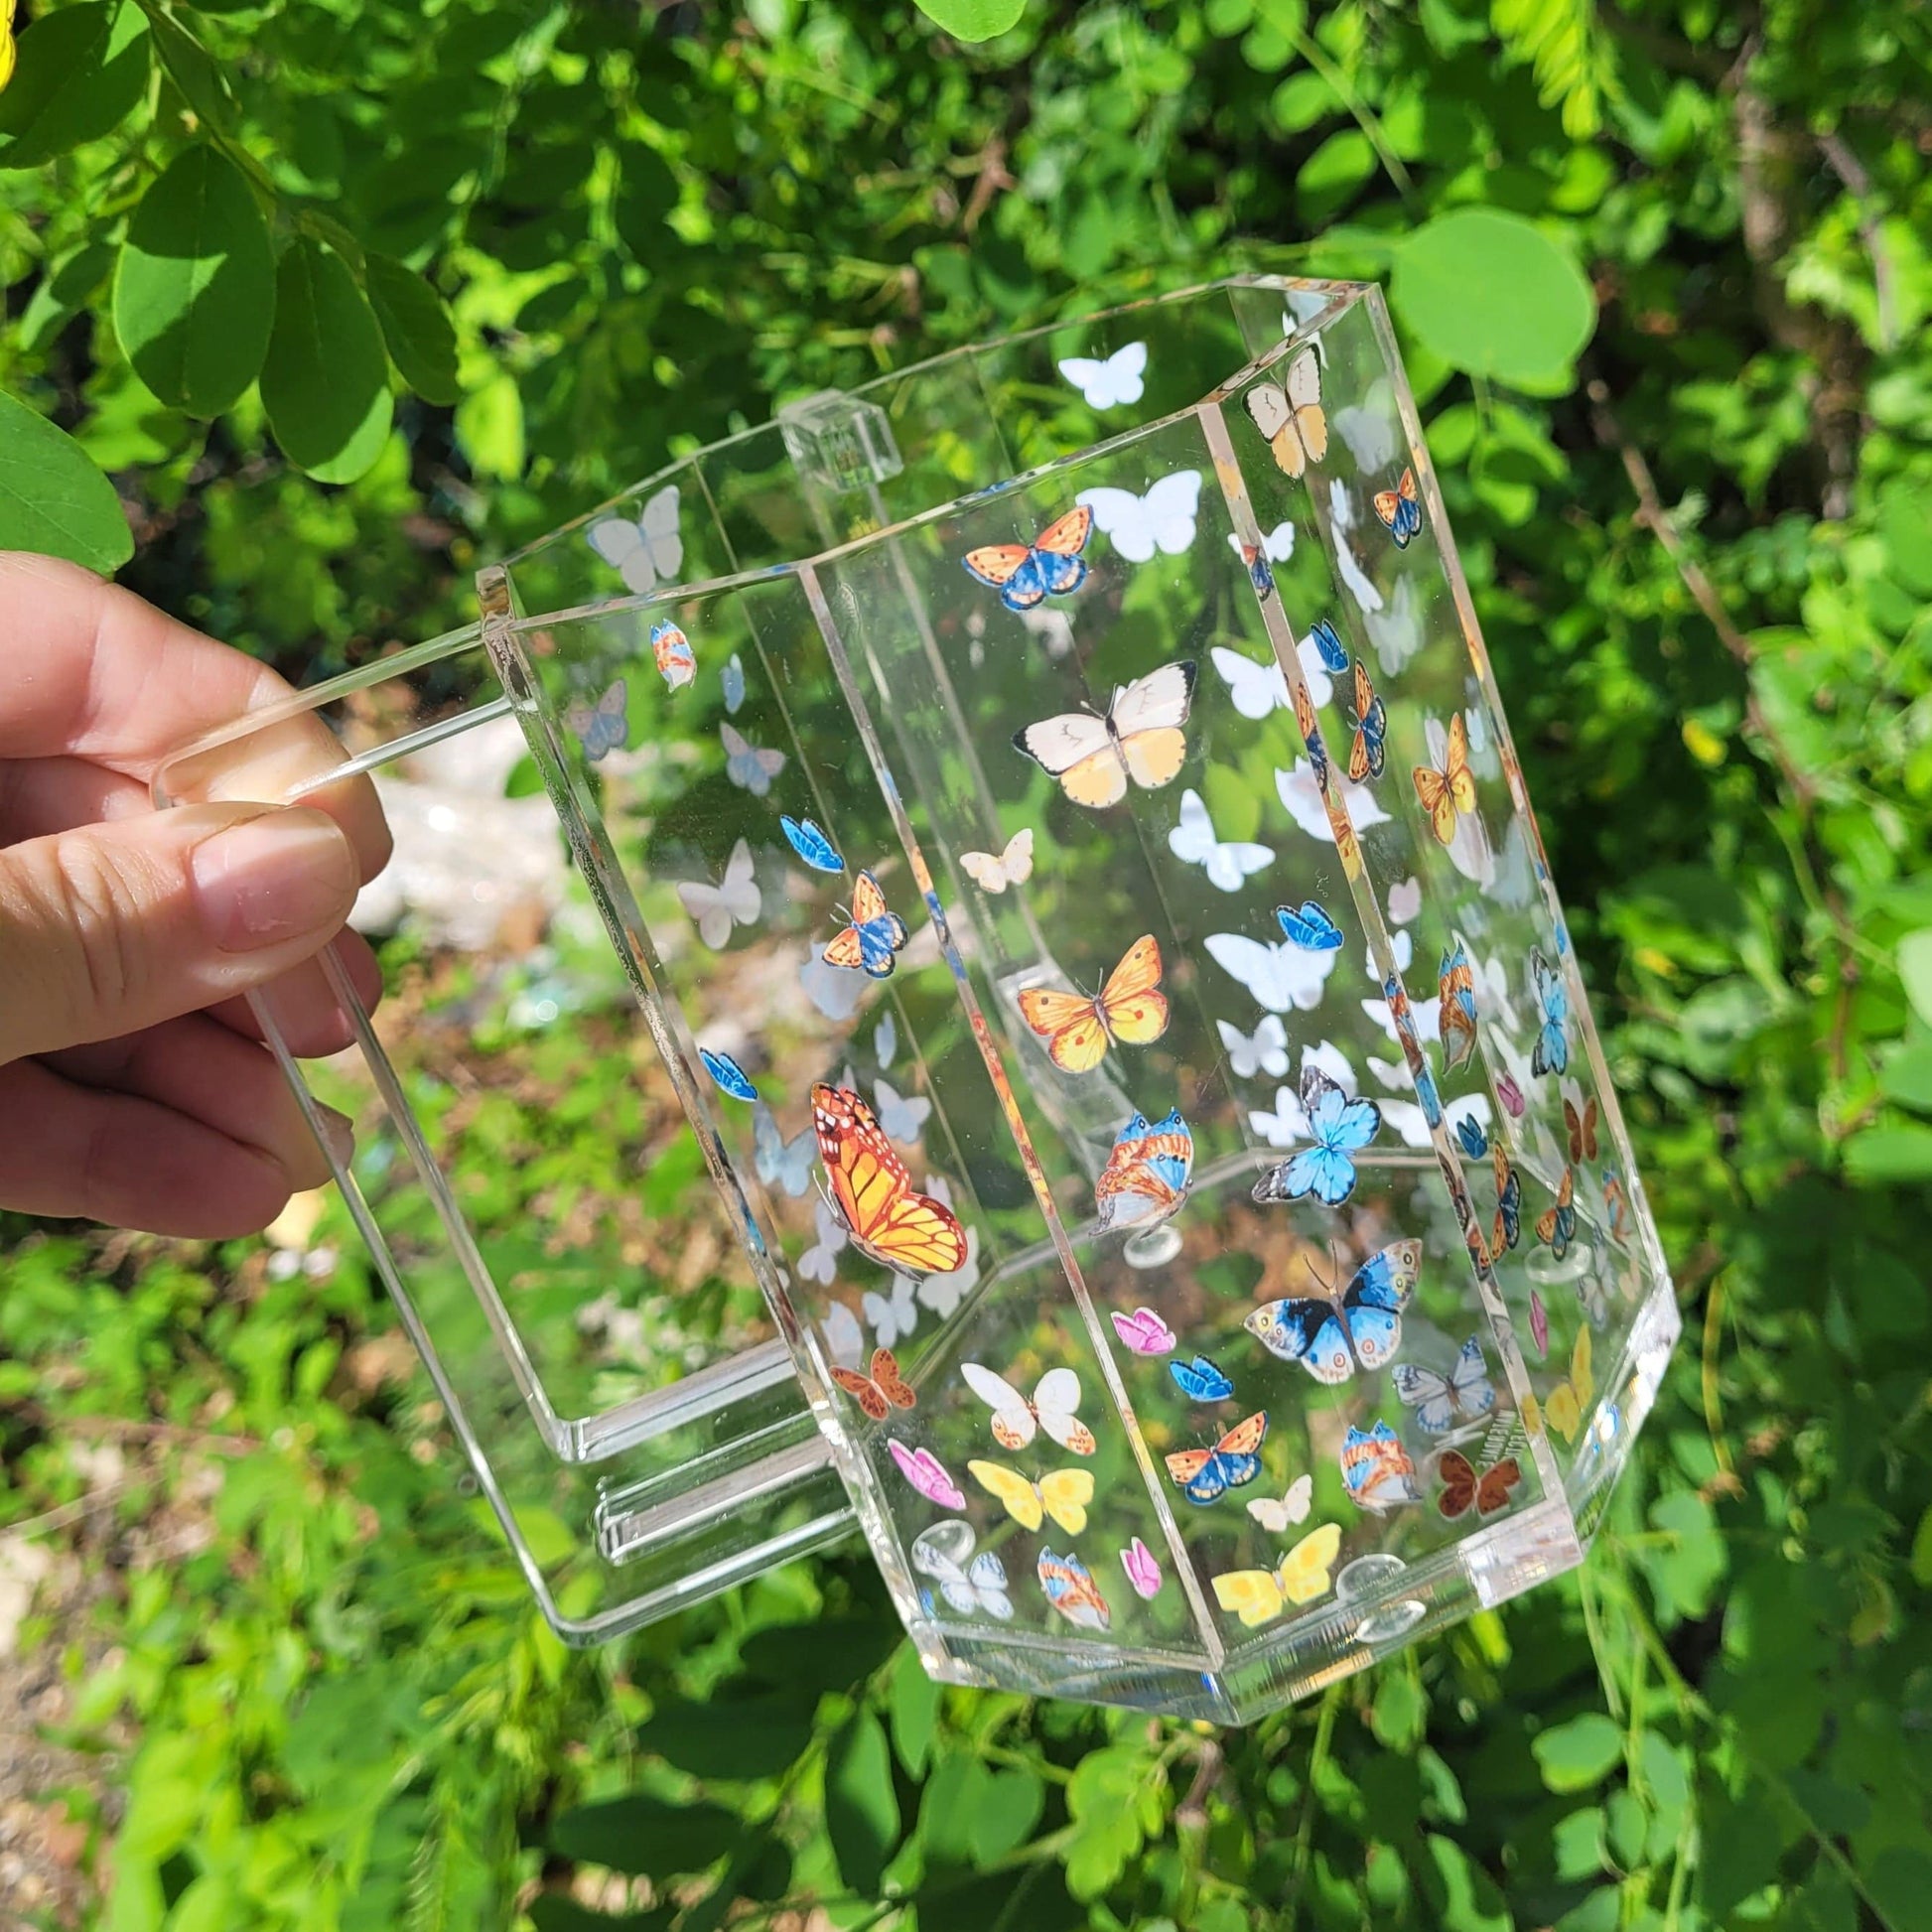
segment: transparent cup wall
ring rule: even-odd
[[[592,1551],[608,1620],[655,1614],[692,1537],[699,1591],[836,1532],[833,1466],[929,1668],[948,1678],[1242,1721],[1570,1564],[1661,1374],[1676,1316],[1378,296],[1360,287],[1251,279],[1082,320],[786,408],[777,423],[695,455],[482,578],[484,642],[449,648],[476,688],[441,696],[443,727],[513,711],[635,998],[622,1049],[666,1120],[639,1184],[686,1244],[735,1246],[769,1322],[615,1366],[530,1317],[524,1295],[566,1314],[622,1288],[571,1274],[567,1225],[513,1256],[468,1251],[458,1203],[362,1154],[372,1231],[472,1367],[483,1468],[546,1498]],[[685,1510],[738,1481],[763,1500],[741,1522]],[[1461,948],[1453,983],[1474,1021],[1443,1030],[1442,962]],[[406,1152],[409,1103],[434,1139],[441,1102],[390,1090]],[[1498,1175],[1520,1212],[1497,1236]],[[835,1209],[834,1167],[862,1190]]]

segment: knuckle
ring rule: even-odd
[[[73,943],[92,1013],[118,1013],[140,1005],[145,988],[144,897],[126,871],[89,838],[59,841],[63,849],[58,874],[62,920]]]
[[[128,1010],[143,998],[149,976],[143,934],[147,918],[142,884],[85,834],[34,840],[10,853],[4,881],[12,988],[17,1020],[34,1016],[32,1031],[42,1035],[26,1046],[37,1051],[94,1036],[97,1021]]]

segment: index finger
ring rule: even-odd
[[[173,620],[131,593],[69,563],[29,553],[0,552],[0,610],[9,618],[9,648],[0,652],[0,759],[80,758],[147,783],[162,763],[186,745],[293,696],[292,687],[269,667]],[[307,713],[272,728],[249,764],[267,802],[279,802],[279,791],[340,764],[345,755],[321,719]],[[360,777],[329,786],[307,801],[335,816],[358,851],[365,880],[387,861],[390,839],[372,786]]]

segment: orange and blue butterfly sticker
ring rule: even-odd
[[[962,559],[963,566],[974,579],[1000,592],[1002,604],[1016,613],[1034,609],[1050,596],[1069,596],[1084,584],[1089,569],[1082,556],[1091,536],[1094,515],[1090,506],[1082,505],[1056,519],[1031,543],[982,546],[968,552]]]

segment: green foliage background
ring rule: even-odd
[[[566,1655],[537,1623],[352,1252],[323,1281],[272,1279],[249,1244],[213,1249],[16,1227],[0,1276],[0,1514],[84,1580],[22,1626],[26,1658],[67,1686],[38,1799],[65,1803],[89,1923],[134,1929],[763,1925],[1076,1926],[1917,1932],[1932,1909],[1932,1482],[1927,1471],[1932,1135],[1932,625],[1930,21],[1907,1],[1341,0],[1031,1],[932,0],[972,46],[897,0],[748,0],[742,15],[701,4],[86,0],[36,11],[0,108],[1,534],[114,566],[156,601],[308,679],[467,618],[472,565],[776,403],[978,336],[1244,265],[1390,277],[1432,443],[1681,1289],[1688,1340],[1587,1570],[1252,1729],[1232,1734],[927,1685],[859,1555],[798,1567],[594,1656]],[[604,1065],[554,1113],[532,1068],[495,1145],[611,1188]],[[1550,304],[1437,226],[1470,208],[1503,214]],[[1597,314],[1580,344],[1569,262],[1587,274]]]

